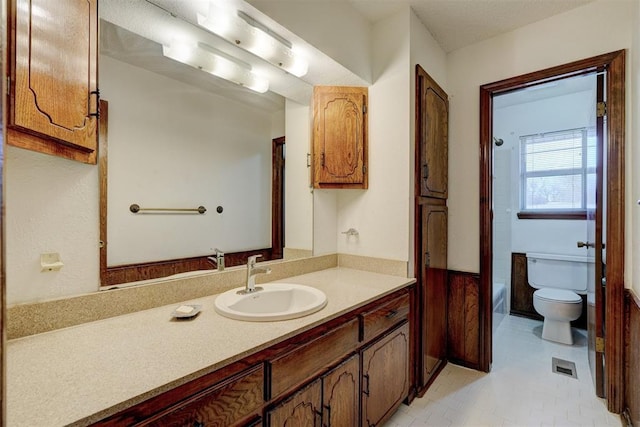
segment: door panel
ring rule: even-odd
[[[587,246],[589,256],[594,258],[594,265],[589,264],[587,290],[588,344],[588,360],[596,394],[600,397],[605,397],[604,384],[604,347],[598,348],[598,342],[604,342],[604,326],[605,322],[604,309],[604,292],[603,281],[604,275],[603,250],[605,246],[603,237],[604,197],[605,199],[603,182],[605,161],[604,157],[606,114],[596,118],[596,137],[597,141],[596,150],[596,210],[588,210],[587,227],[587,242],[595,242],[594,248]],[[603,69],[597,77],[597,103],[605,102],[605,77],[604,70]]]
[[[447,95],[428,74],[418,66],[416,73],[419,87],[418,114],[418,125],[420,152],[420,196],[446,199],[448,195],[448,99]]]

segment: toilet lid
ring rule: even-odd
[[[574,292],[569,290],[547,288],[543,288],[538,290],[534,292],[534,297],[550,301],[558,301],[570,303],[574,303],[583,302],[580,296]]]

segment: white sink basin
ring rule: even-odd
[[[324,292],[312,287],[290,283],[269,283],[261,286],[262,290],[247,294],[239,294],[244,288],[237,288],[221,294],[215,299],[215,310],[223,316],[234,319],[249,321],[274,321],[291,319],[306,316],[322,309],[327,303],[327,298]]]

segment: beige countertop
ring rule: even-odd
[[[318,312],[302,318],[275,322],[245,322],[222,317],[214,311],[215,295],[183,302],[202,305],[202,311],[195,319],[188,321],[173,321],[171,315],[177,304],[151,309],[54,331],[8,341],[6,357],[7,399],[6,397],[7,426],[35,426],[86,425],[242,358],[413,283],[414,279],[380,274],[344,268],[334,268],[280,280],[313,286],[325,292],[328,298],[328,305]]]

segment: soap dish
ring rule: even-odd
[[[172,317],[176,319],[187,319],[195,317],[195,316],[201,312],[201,305],[182,305],[178,307],[171,313]],[[190,307],[194,309],[191,312],[187,313],[183,312],[179,309],[183,307]]]

